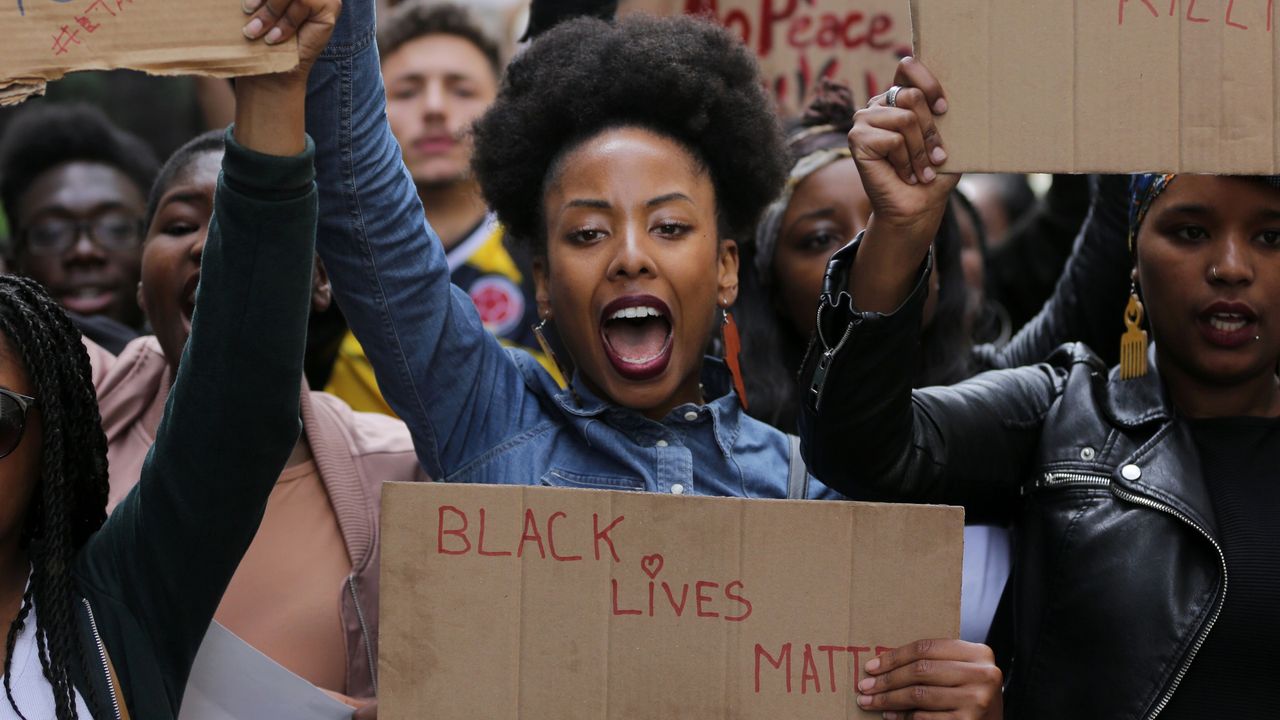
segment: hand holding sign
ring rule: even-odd
[[[1002,717],[1002,675],[988,646],[951,639],[918,641],[883,653],[865,664],[868,677],[860,681],[858,703],[863,709],[884,711],[884,718],[894,718],[911,710],[912,717],[921,720],[937,716],[967,720],[997,720]]]
[[[246,24],[243,31],[246,37],[252,40],[262,39],[267,44],[274,45],[289,41],[296,33],[298,40],[299,64],[298,73],[304,76],[327,44],[341,8],[341,0],[244,0],[243,10],[253,15]]]
[[[298,38],[299,63],[293,70],[276,74],[248,77],[237,83],[235,137],[243,146],[262,153],[280,156],[296,155],[305,149],[305,105],[307,80],[311,67],[328,42],[341,8],[341,0],[267,0],[256,11],[245,27],[244,35],[277,44],[289,40],[296,34]],[[271,20],[270,25],[263,21],[263,16]]]
[[[873,209],[851,278],[853,293],[860,310],[889,313],[898,308],[914,286],[918,267],[934,238],[959,176],[939,174],[948,157],[934,119],[948,109],[943,88],[924,65],[908,57],[901,62],[895,77],[897,88],[874,99],[869,107],[856,113],[854,126],[849,135],[849,145]]]
[[[948,157],[933,116],[946,110],[946,99],[940,84],[921,63],[908,58],[900,63],[895,78],[895,88],[873,99],[868,107],[856,113],[854,127],[849,136],[850,146],[872,203],[873,210],[882,225],[887,223],[897,228],[912,228],[919,224],[922,215],[934,211],[940,216],[947,196],[959,178],[939,178],[938,171]]]

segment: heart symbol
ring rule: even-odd
[[[653,554],[655,555],[644,556],[641,561],[642,569],[652,580],[662,571],[664,560],[662,554]]]

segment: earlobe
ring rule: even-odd
[[[736,241],[729,239],[722,239],[719,250],[719,264],[720,268],[719,281],[719,300],[722,308],[731,307],[736,301],[739,285],[739,257]]]
[[[539,256],[532,259],[532,269],[535,287],[535,299],[540,319],[545,320],[550,319],[552,314],[549,297],[549,289],[546,268],[546,258]]]

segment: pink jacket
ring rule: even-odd
[[[333,508],[354,569],[344,585],[338,589],[347,647],[347,694],[353,697],[375,697],[379,594],[379,518],[381,481],[427,481],[417,461],[408,430],[401,421],[383,415],[354,412],[338,397],[304,388],[301,399],[303,429]],[[139,479],[144,458],[154,441],[172,379],[165,357],[153,335],[134,339],[118,357],[87,341],[104,429],[107,437],[111,487],[108,509],[113,509]]]

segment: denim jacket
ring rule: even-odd
[[[594,396],[576,377],[573,382],[580,404],[524,351],[504,349],[484,328],[468,295],[450,284],[450,274],[442,244],[426,222],[422,206],[385,117],[385,100],[374,36],[373,1],[347,2],[323,61],[312,71],[307,108],[308,131],[317,144],[316,165],[321,209],[317,245],[342,310],[370,358],[385,398],[411,431],[419,461],[430,476],[445,481],[548,485],[742,497],[786,498],[791,446],[787,435],[742,413],[722,363],[708,359],[702,377],[708,404],[680,406],[659,422]],[[811,478],[808,497],[839,497]]]

